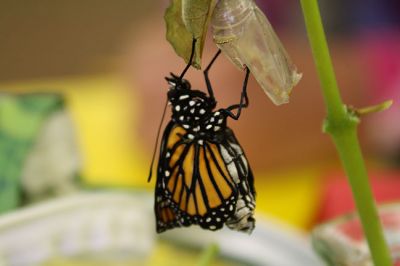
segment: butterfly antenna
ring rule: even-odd
[[[162,116],[159,126],[157,134],[155,146],[153,152],[150,168],[149,174],[147,182],[149,182],[151,181],[153,166],[155,157],[158,144],[159,136],[161,131],[162,123],[164,119],[166,112],[168,101],[168,99],[167,98]]]
[[[195,51],[195,48],[196,40],[197,39],[193,38],[192,45],[192,49],[189,61],[187,65],[180,76],[179,79],[182,79],[185,74],[191,65],[192,63]]]

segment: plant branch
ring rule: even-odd
[[[392,265],[389,251],[384,238],[378,215],[369,182],[367,172],[360,147],[357,135],[357,126],[359,119],[354,112],[350,112],[347,107],[343,104],[336,80],[322,23],[317,0],[300,0],[302,8],[309,39],[321,84],[327,111],[327,117],[324,124],[324,131],[330,134],[333,139],[348,178],[349,183],[352,189],[353,195],[363,228],[370,250],[373,262],[378,266],[388,266]]]
[[[379,104],[362,108],[354,109],[355,114],[360,117],[360,116],[383,111],[391,107],[393,103],[393,100],[388,100]]]
[[[325,36],[324,31],[319,12],[319,8],[316,0],[301,0],[301,3],[308,33],[308,35],[319,77],[324,91],[323,92],[324,100],[327,104],[327,110],[329,119],[336,122],[342,119],[345,114],[345,109],[342,102],[332,64],[327,43]]]

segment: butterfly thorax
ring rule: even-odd
[[[212,138],[218,132],[227,127],[226,126],[226,115],[220,111],[214,111],[216,104],[215,100],[206,95],[204,92],[197,90],[190,90],[190,84],[185,80],[185,86],[180,86],[178,90],[176,86],[171,86],[168,93],[168,99],[172,109],[172,120],[176,123],[184,128],[188,132],[187,137],[190,139],[201,139],[204,137],[208,139]]]

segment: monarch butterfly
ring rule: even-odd
[[[204,75],[209,95],[199,90],[192,90],[189,81],[182,78],[191,65],[196,40],[194,38],[192,46],[192,53],[188,64],[180,76],[172,75],[166,79],[170,86],[168,93],[168,101],[172,107],[172,119],[165,128],[162,139],[157,169],[157,178],[155,190],[155,203],[156,229],[158,233],[177,227],[185,227],[196,224],[205,229],[214,231],[222,228],[225,223],[230,229],[251,233],[255,226],[255,220],[253,216],[255,207],[255,191],[253,181],[253,175],[246,158],[232,130],[227,127],[227,116],[237,120],[243,108],[248,106],[248,100],[246,88],[250,72],[247,67],[240,102],[225,109],[214,110],[216,102],[208,75],[209,70],[221,52],[219,50],[204,71]],[[151,166],[149,180],[152,175]],[[236,115],[231,111],[237,110]],[[154,155],[151,165],[154,161]]]

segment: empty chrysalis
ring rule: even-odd
[[[265,92],[276,105],[280,105],[289,101],[289,96],[292,89],[299,81],[302,75],[297,72],[297,68],[292,62],[273,29],[271,25],[263,13],[252,0],[220,0],[214,10],[211,24],[212,24],[214,42],[222,51],[238,68],[243,69],[244,65],[248,67],[255,78]]]

